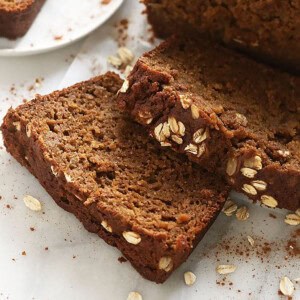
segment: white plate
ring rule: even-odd
[[[65,46],[87,35],[101,25],[112,16],[115,11],[120,7],[124,0],[111,0],[109,4],[104,4],[99,0],[90,0],[86,1],[78,0],[47,0],[45,4],[30,29],[25,36],[14,41],[9,40],[5,38],[0,38],[0,56],[17,56],[28,55],[46,52],[52,50]]]

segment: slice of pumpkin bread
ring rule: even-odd
[[[138,61],[128,79],[124,84],[119,94],[119,101],[121,108],[128,111],[135,120],[144,125],[153,137],[164,147],[170,147],[181,153],[185,153],[193,161],[214,173],[216,172],[227,177],[228,181],[236,190],[244,193],[254,200],[258,200],[270,207],[278,207],[295,210],[300,206],[300,78],[276,70],[252,60],[240,54],[204,40],[194,40],[174,37],[168,40],[152,51],[142,56]]]
[[[39,96],[34,100],[9,111],[2,126],[3,137],[7,150],[24,166],[30,170],[59,205],[76,216],[89,231],[96,233],[109,244],[117,247],[141,275],[148,279],[159,283],[165,281],[170,274],[187,259],[189,255],[208,229],[220,211],[227,196],[227,188],[223,181],[203,171],[183,156],[169,150],[164,150],[151,139],[139,125],[129,120],[117,108],[115,96],[122,84],[121,78],[112,73],[107,74],[45,96]]]

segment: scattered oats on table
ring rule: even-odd
[[[184,275],[184,280],[186,285],[191,286],[194,284],[197,278],[195,274],[189,271],[187,272],[185,272]]]
[[[228,199],[225,204],[222,210],[223,213],[227,216],[232,216],[236,211],[238,207],[231,199]]]
[[[33,197],[29,195],[26,195],[23,199],[26,206],[27,207],[31,210],[34,211],[40,211],[42,210],[42,206],[40,202],[40,201]]]
[[[247,236],[247,239],[250,245],[253,247],[255,243],[254,239],[250,236]]]
[[[233,265],[221,265],[217,266],[216,270],[219,274],[224,275],[229,274],[235,272],[235,271],[237,267]]]
[[[236,212],[236,218],[240,221],[244,221],[248,219],[250,215],[248,211],[248,208],[245,206],[241,206],[243,207],[238,208]]]
[[[294,292],[294,286],[290,279],[287,277],[285,276],[281,278],[280,283],[280,291],[281,291],[283,295],[288,296],[292,296]]]
[[[300,224],[300,217],[299,215],[295,213],[296,214],[290,214],[286,215],[284,222],[289,225],[296,226]]]
[[[136,292],[130,292],[127,298],[127,300],[141,300],[143,299],[140,293]]]
[[[107,58],[107,62],[115,67],[119,69],[121,68],[126,69],[127,66],[131,66],[130,65],[134,59],[134,56],[131,50],[125,47],[120,47],[117,51],[117,55],[111,55]]]

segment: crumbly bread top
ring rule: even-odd
[[[153,23],[155,32],[165,37],[172,33],[176,34],[183,31],[192,36],[199,34],[204,34],[215,40],[224,42],[226,44],[250,53],[258,58],[273,64],[279,64],[297,72],[298,76],[300,71],[300,33],[299,29],[300,23],[299,15],[300,11],[300,1],[260,0],[244,0],[240,1],[224,0],[220,1],[212,0],[189,0],[187,5],[183,5],[181,0],[143,0],[147,6],[149,16],[149,20]]]
[[[155,72],[165,74],[169,81],[162,83],[162,89],[174,90],[184,97],[189,99],[206,114],[206,119],[222,131],[231,139],[234,146],[239,147],[246,142],[265,150],[271,159],[282,161],[282,157],[278,155],[278,149],[287,148],[293,154],[284,158],[284,162],[300,169],[300,77],[290,75],[255,62],[240,54],[203,40],[202,41],[171,38],[154,50],[140,58],[139,63],[151,68]]]
[[[36,0],[0,0],[0,9],[1,9],[12,12],[14,11],[18,11],[26,9],[29,6],[33,4]]]
[[[170,246],[175,244],[180,236],[188,244],[192,244],[196,235],[205,229],[221,208],[226,194],[226,187],[221,179],[217,179],[194,165],[185,158],[171,151],[162,150],[140,127],[118,111],[115,102],[115,95],[122,83],[119,77],[112,73],[108,74],[59,92],[55,92],[47,96],[39,96],[34,100],[17,108],[15,112],[16,121],[26,125],[27,135],[37,140],[44,153],[45,159],[56,176],[64,176],[67,182],[66,189],[73,193],[87,205],[93,205],[102,212],[112,214],[139,233],[145,233],[165,237]]]

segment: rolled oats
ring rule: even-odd
[[[162,130],[162,134],[163,134],[165,138],[169,138],[171,134],[169,125],[166,121],[163,125]]]
[[[208,129],[202,128],[201,128],[195,132],[193,136],[193,140],[196,144],[200,144],[201,143],[205,140],[206,140],[209,134],[209,133]]]
[[[109,225],[108,225],[107,221],[103,220],[101,223],[101,226],[107,231],[111,233],[112,233],[112,227]]]
[[[192,101],[188,96],[184,95],[181,95],[179,96],[181,104],[184,109],[188,109],[191,105]]]
[[[128,243],[135,245],[139,244],[141,241],[141,236],[137,233],[130,231],[125,231],[124,233],[123,231],[123,236]]]
[[[222,209],[222,212],[226,211],[224,210],[226,209],[232,205],[235,204],[230,198],[228,198],[225,203]]]
[[[252,168],[257,170],[261,170],[262,168],[262,160],[260,156],[254,156],[254,157],[247,159],[244,161],[244,166],[248,168]]]
[[[167,256],[163,257],[162,257],[159,262],[159,269],[162,270],[166,271],[167,272],[171,271],[173,267],[173,262],[171,257]]]
[[[119,57],[115,56],[111,56],[113,55],[109,56],[107,59],[107,62],[117,68],[118,68],[122,65],[122,61]]]
[[[83,202],[85,202],[83,198],[77,194],[74,194],[75,197],[79,200]]]
[[[145,120],[146,125],[150,125],[152,123],[153,119],[154,118],[150,118]]]
[[[222,210],[226,216],[232,216],[234,214],[238,207],[232,200],[227,200]]]
[[[300,224],[300,216],[296,214],[288,214],[287,216],[286,214],[285,221],[284,219],[285,223],[286,223],[293,226],[296,226]]]
[[[234,38],[233,41],[235,41],[235,42],[243,45],[246,43],[240,39],[236,38]]]
[[[136,292],[130,292],[127,298],[127,300],[143,300],[143,299],[140,293]]]
[[[150,112],[146,112],[140,111],[138,114],[139,118],[147,125],[151,124],[153,120],[153,118]]]
[[[133,61],[134,57],[134,56],[131,50],[125,47],[120,47],[117,52],[122,62],[122,64],[127,65],[128,65]]]
[[[173,117],[169,117],[168,119],[168,123],[172,132],[176,134],[179,132],[179,126],[175,118]]]
[[[160,142],[164,142],[165,141],[165,137],[163,133],[162,134],[163,124],[161,123],[155,127],[154,131],[154,135],[156,139]]]
[[[244,221],[248,219],[250,215],[249,216],[248,208],[245,206],[241,206],[243,207],[238,208],[236,212],[236,218],[241,221]]]
[[[193,273],[189,271],[190,272],[185,272],[184,275],[184,280],[186,285],[191,286],[195,283],[196,279],[196,275]]]
[[[231,176],[235,174],[237,167],[237,159],[235,157],[229,158],[228,162],[227,163],[227,165],[226,172],[228,176]]]
[[[58,175],[58,171],[57,173],[52,165],[50,168],[51,168],[51,171],[54,176],[57,176]]]
[[[271,208],[273,208],[277,207],[278,203],[276,199],[271,196],[267,195],[262,195],[261,198],[262,203],[267,206]]]
[[[192,118],[195,119],[199,119],[200,115],[198,107],[194,104],[192,104],[191,107]]]
[[[129,81],[126,79],[125,79],[122,86],[118,92],[119,93],[126,93],[129,87]]]
[[[17,131],[21,131],[21,123],[19,122],[13,122],[13,124],[15,127]]]
[[[256,189],[251,185],[247,184],[244,184],[242,188],[242,190],[243,190],[248,194],[252,195],[256,195],[257,193]]]
[[[70,183],[74,181],[70,175],[66,173],[64,173],[65,178],[68,183]]]
[[[129,65],[127,65],[124,71],[124,76],[127,77],[128,77],[133,69],[133,67]]]
[[[290,279],[287,277],[285,276],[281,278],[280,283],[280,291],[281,291],[283,295],[288,296],[292,296],[294,292],[294,286]]]
[[[216,270],[219,274],[224,275],[232,273],[236,270],[237,267],[233,265],[219,265],[216,269]]]
[[[265,191],[267,188],[267,183],[261,180],[255,180],[250,183],[255,187],[256,190],[261,191]]]
[[[255,243],[254,239],[250,236],[247,236],[247,239],[250,245],[253,247]]]
[[[171,147],[172,146],[171,143],[167,142],[162,142],[160,143],[162,147]]]
[[[190,144],[186,146],[184,150],[189,153],[196,155],[198,154],[198,148],[197,146],[193,144]]]
[[[253,169],[249,168],[243,168],[240,170],[243,175],[244,176],[248,178],[254,178],[257,173],[257,171]]]
[[[206,149],[206,145],[204,144],[203,144],[199,146],[198,151],[197,157],[199,158],[200,157],[205,153]]]
[[[179,137],[176,135],[172,135],[171,138],[174,142],[180,145],[183,143],[183,139]]]
[[[26,195],[23,199],[24,202],[27,208],[28,207],[30,210],[35,211],[40,211],[42,210],[42,206],[40,202],[40,201],[33,197],[29,195]]]
[[[26,126],[26,134],[29,139],[31,136],[31,126],[32,125],[28,124]]]
[[[179,121],[178,124],[179,127],[178,134],[183,137],[185,134],[185,127],[183,123]]]

